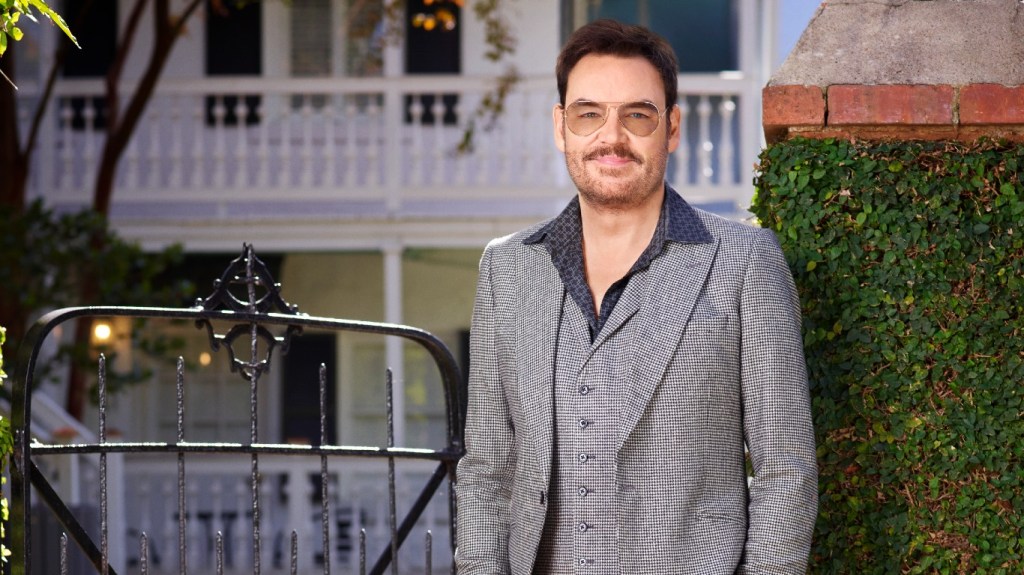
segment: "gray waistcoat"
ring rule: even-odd
[[[643,297],[647,273],[643,271],[633,276],[599,336],[591,343],[586,319],[572,297],[563,298],[561,321],[559,325],[554,375],[555,435],[551,487],[548,496],[548,512],[535,570],[536,574],[577,573],[589,575],[619,574],[619,562],[617,523],[615,446],[619,427],[619,409],[625,399],[629,383],[629,360],[635,334],[635,322],[630,322],[633,306],[628,302]]]

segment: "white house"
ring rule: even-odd
[[[510,59],[520,77],[492,127],[478,117],[472,153],[455,151],[480,103],[506,68],[485,58],[485,29],[462,0],[408,0],[405,11],[388,20],[380,0],[294,0],[256,2],[223,16],[207,6],[189,21],[120,166],[110,214],[119,233],[152,249],[181,242],[202,274],[199,295],[248,241],[274,269],[285,299],[311,315],[402,323],[426,329],[442,338],[463,362],[479,253],[488,240],[557,214],[574,193],[551,133],[551,110],[557,99],[553,68],[561,44],[573,28],[602,16],[647,24],[667,37],[680,55],[679,101],[683,111],[683,143],[670,161],[669,180],[691,203],[734,218],[746,218],[754,165],[761,146],[760,93],[775,61],[779,0],[504,0],[502,11],[519,43]],[[331,356],[333,439],[342,444],[381,444],[384,432],[383,391],[364,382],[381,381],[385,365],[395,372],[395,445],[424,448],[443,436],[443,414],[428,356],[410,345],[368,336],[313,336],[294,353]],[[103,140],[103,79],[114,36],[124,28],[132,1],[99,1],[87,28],[77,30],[84,49],[68,64],[45,122],[31,177],[31,194],[62,210],[87,205]],[[187,376],[203,391],[189,395],[185,418],[193,440],[240,441],[249,436],[247,415],[224,407],[249,401],[236,376],[211,369],[223,360],[209,356],[204,334],[184,326],[188,358],[196,367]],[[175,414],[164,372],[162,383],[134,388],[113,398],[109,418],[126,438],[174,440]],[[278,361],[260,394],[260,437],[275,442],[308,442],[314,416],[290,386],[292,363]],[[60,33],[44,25],[19,52],[19,97],[26,111],[38,97]],[[124,460],[125,497],[130,500],[161,493],[160,470],[140,457]],[[138,77],[151,38],[143,31],[126,67],[126,88]],[[127,505],[129,520],[149,522],[149,531],[171,530],[170,517],[150,518],[136,506]],[[217,505],[230,506],[230,468],[209,463],[225,500]],[[65,0],[63,10],[69,21],[82,0]],[[122,543],[121,561],[131,563],[134,543]],[[115,338],[131,329],[127,323],[112,322]],[[405,31],[400,39],[383,32],[389,24]],[[433,520],[446,523],[446,510],[440,506]],[[442,536],[434,549],[447,548]]]

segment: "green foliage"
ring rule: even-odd
[[[812,558],[813,572],[824,574],[1018,574],[1024,572],[1024,300],[1024,146],[983,141],[972,145],[953,143],[878,143],[797,139],[773,145],[762,153],[753,210],[763,225],[777,232],[789,260],[803,303],[805,344],[813,402],[820,469],[820,510]]]
[[[0,414],[0,484],[5,484],[7,480],[7,470],[10,457],[13,453],[13,439],[9,419]],[[0,496],[0,560],[6,563],[11,551],[3,543],[6,539],[6,529],[8,518],[8,502],[6,497]],[[0,325],[0,386],[2,386],[6,377],[3,367],[3,346],[5,342],[6,334],[5,328]]]
[[[123,240],[109,228],[105,219],[95,211],[85,210],[75,213],[57,214],[37,199],[21,212],[0,207],[0,289],[0,319],[18,340],[31,322],[43,312],[60,307],[87,305],[181,306],[189,304],[195,287],[188,281],[168,277],[167,270],[181,263],[183,256],[180,246],[173,246],[159,253],[146,253],[138,245]],[[93,350],[80,342],[62,346],[59,358],[94,366]],[[111,371],[109,375],[112,388],[146,378],[143,372],[119,373]],[[149,340],[132,342],[143,351],[161,350],[174,343]],[[37,375],[37,381],[53,375],[60,362],[49,362],[40,368],[49,370]],[[96,290],[87,301],[83,301],[82,285],[94,279]],[[112,359],[110,350],[100,350]],[[13,350],[21,341],[12,341]]]
[[[77,41],[64,20],[58,13],[48,6],[44,0],[0,0],[0,57],[4,54],[7,48],[9,37],[15,41],[20,41],[24,35],[18,25],[22,15],[31,20],[35,21],[33,9],[37,10],[59,27],[70,40],[77,46]]]

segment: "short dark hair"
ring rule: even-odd
[[[564,106],[566,102],[567,83],[570,72],[583,57],[592,54],[626,57],[640,56],[646,59],[658,72],[664,84],[666,108],[670,108],[676,103],[678,65],[676,56],[672,47],[664,38],[641,26],[625,24],[609,19],[600,19],[583,26],[572,33],[558,57],[556,68],[556,76],[560,102]]]

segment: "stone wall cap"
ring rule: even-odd
[[[1024,0],[826,0],[819,8],[791,53],[770,81],[769,85],[814,85],[822,87],[838,84],[929,84],[962,85],[982,83],[1016,86],[1024,85]]]

